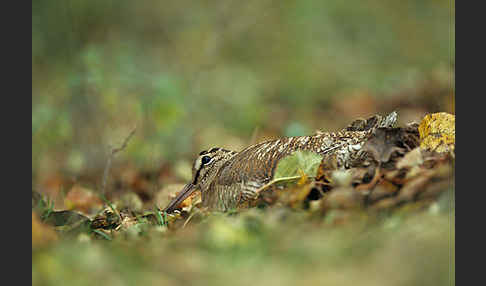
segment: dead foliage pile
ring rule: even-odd
[[[345,170],[336,169],[334,158],[323,158],[314,177],[303,174],[300,179],[284,186],[272,186],[261,192],[257,200],[251,203],[249,207],[268,208],[282,207],[307,211],[323,218],[333,210],[339,210],[349,213],[360,211],[371,213],[387,212],[405,208],[409,210],[422,210],[437,200],[442,193],[454,190],[454,168],[455,116],[445,113],[436,113],[425,116],[420,124],[410,123],[404,127],[378,128],[363,147],[369,155],[361,165]],[[38,240],[40,244],[58,239],[56,233],[51,231],[52,226],[64,234],[88,233],[93,236],[109,240],[121,230],[127,230],[134,227],[138,229],[152,225],[161,226],[167,229],[177,229],[183,227],[194,217],[204,216],[207,212],[200,208],[198,197],[190,197],[182,205],[182,212],[176,215],[169,215],[160,211],[160,202],[169,200],[181,186],[173,187],[171,192],[156,193],[147,191],[148,177],[138,174],[126,174],[120,179],[135,190],[111,199],[96,195],[91,191],[74,185],[65,197],[65,205],[70,206],[68,210],[55,211],[53,202],[33,190],[32,195],[33,219],[33,241],[45,229],[46,237]],[[346,130],[362,130],[374,122],[376,116],[363,120],[355,120]]]

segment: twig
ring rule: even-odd
[[[105,166],[102,184],[101,196],[106,205],[108,205],[115,214],[119,217],[121,223],[122,219],[119,213],[112,205],[107,199],[105,196],[105,191],[106,185],[108,178],[109,170],[111,167],[111,163],[113,158],[117,153],[121,151],[127,146],[128,142],[130,139],[134,134],[137,128],[137,126],[136,125],[133,129],[125,139],[120,147],[112,149],[108,157],[106,166]]]
[[[120,151],[121,151],[126,147],[128,142],[130,139],[134,134],[137,128],[137,126],[135,126],[128,136],[125,139],[122,145],[118,148],[113,148],[111,154],[114,155]]]
[[[186,228],[185,227],[187,224],[196,213],[200,213],[198,212],[200,211],[196,210],[195,211],[194,210],[186,220],[183,225],[182,228]]]
[[[119,152],[121,151],[127,146],[128,142],[134,134],[137,128],[137,126],[134,127],[134,128],[125,139],[120,147],[112,149],[108,157],[106,166],[105,166],[102,184],[102,193],[104,196],[106,184],[107,183],[109,170],[111,167],[112,158]]]

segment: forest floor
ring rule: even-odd
[[[183,186],[180,182],[168,183],[161,192],[153,186],[154,179],[171,177],[174,171],[165,165],[157,170],[135,170],[129,166],[109,166],[96,174],[104,174],[103,195],[79,184],[73,184],[62,196],[64,209],[56,209],[54,199],[33,189],[32,196],[32,279],[33,285],[91,285],[95,282],[106,285],[353,285],[455,285],[454,251],[455,237],[454,172],[455,117],[447,113],[434,113],[424,117],[422,122],[379,131],[367,142],[366,147],[376,160],[375,164],[340,171],[327,168],[326,162],[320,162],[308,173],[310,161],[286,161],[281,164],[295,164],[302,177],[295,182],[289,182],[281,188],[271,187],[261,194],[254,207],[237,209],[226,213],[212,212],[200,207],[200,198],[196,195],[183,202],[176,214],[168,214],[161,211]]]

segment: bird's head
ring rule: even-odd
[[[237,152],[215,147],[204,151],[200,152],[198,157],[195,160],[192,167],[192,181],[186,185],[172,201],[168,205],[163,211],[170,213],[183,201],[196,190],[200,190],[203,196],[208,190],[211,183],[215,178],[219,170],[223,165],[227,161],[238,153]]]

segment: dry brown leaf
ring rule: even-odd
[[[387,198],[380,200],[372,205],[371,208],[371,209],[378,210],[382,210],[391,208],[397,205],[398,203],[398,202],[395,197],[394,199],[393,197],[391,198]]]
[[[78,185],[74,185],[69,191],[66,196],[64,200],[64,205],[67,210],[78,210],[86,213],[90,213],[94,210],[98,209],[103,206],[102,200],[92,191],[86,188],[82,187]]]
[[[414,148],[413,150],[405,154],[405,156],[398,161],[395,167],[399,169],[404,168],[409,168],[421,165],[424,162],[421,150],[420,148]]]
[[[397,201],[402,202],[410,201],[414,199],[414,198],[417,194],[425,189],[425,187],[429,181],[430,180],[430,176],[426,174],[422,174],[422,175],[415,178],[407,183],[400,191],[397,197]]]
[[[372,203],[380,199],[393,195],[398,191],[399,187],[388,181],[384,180],[383,180],[370,192],[369,199]]]
[[[52,227],[45,224],[41,222],[40,218],[32,211],[32,248],[42,247],[50,243],[58,240],[58,236]]]
[[[362,149],[370,153],[377,162],[385,163],[389,161],[393,152],[402,151],[403,149],[397,146],[400,139],[399,133],[401,129],[397,128],[390,129],[382,128],[378,128],[366,143],[364,145]]]
[[[322,205],[322,210],[337,209],[350,209],[359,208],[363,206],[364,196],[357,192],[352,188],[336,188],[323,198]]]

